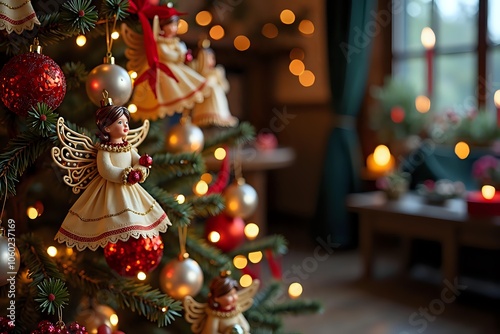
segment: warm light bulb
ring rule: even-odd
[[[187,33],[189,29],[189,24],[184,19],[180,19],[178,23],[178,27],[177,34],[180,35]]]
[[[220,234],[218,232],[214,231],[210,232],[208,236],[208,240],[213,243],[216,243],[220,241]]]
[[[375,149],[373,155],[374,160],[377,165],[383,166],[387,165],[390,161],[391,160],[391,156],[390,151],[388,147],[384,145],[378,145]]]
[[[73,255],[74,251],[73,252],[73,248],[67,247],[66,250],[66,255],[70,256]]]
[[[196,183],[194,191],[197,195],[204,195],[207,193],[208,189],[208,185],[205,181],[201,180]]]
[[[112,326],[117,326],[119,322],[119,319],[117,315],[116,314],[112,314],[109,319]]]
[[[223,27],[219,25],[216,25],[211,28],[210,29],[209,34],[211,38],[215,40],[219,40],[223,38],[225,34],[224,28]]]
[[[137,72],[131,70],[131,71],[128,72],[129,75],[132,80],[133,80],[137,79],[138,75]]]
[[[53,246],[49,246],[47,249],[47,253],[50,257],[54,257],[56,256],[58,252],[57,248]]]
[[[286,24],[290,24],[294,23],[295,20],[295,16],[294,12],[288,9],[284,9],[280,14],[280,19],[282,23]]]
[[[313,84],[314,86],[314,81],[316,81],[316,77],[313,72],[309,71],[310,70],[306,70],[300,75],[299,76],[299,81],[302,86],[307,87],[311,87]]]
[[[297,298],[302,294],[303,290],[302,286],[300,283],[294,282],[296,283],[291,283],[288,290],[288,293],[291,298]]]
[[[222,160],[226,157],[226,153],[227,154],[225,149],[221,147],[218,147],[214,152],[214,157],[218,160]]]
[[[255,264],[260,262],[261,261],[263,257],[263,253],[260,251],[255,251],[257,252],[252,252],[248,254],[248,257],[249,261]]]
[[[252,240],[256,238],[258,236],[259,232],[259,227],[257,224],[253,223],[250,223],[246,225],[244,229],[244,233],[247,238],[247,239]]]
[[[415,106],[418,112],[422,113],[426,113],[430,110],[431,106],[431,102],[429,98],[428,97],[424,95],[419,95],[421,96],[417,96],[415,102]]]
[[[83,35],[79,35],[78,37],[77,35],[76,42],[77,46],[82,47],[86,44],[86,40],[87,40],[85,36]]]
[[[133,113],[137,112],[137,106],[134,104],[129,104],[128,108],[126,109],[128,109],[130,113]]]
[[[298,76],[305,72],[305,67],[304,63],[300,60],[299,59],[295,59],[291,61],[289,65],[289,70],[292,74]]]
[[[39,215],[38,210],[35,208],[31,206],[27,208],[27,214],[28,218],[32,219],[32,220],[36,219]]]
[[[176,196],[176,200],[179,204],[183,204],[184,203],[186,198],[185,197],[183,194],[180,194]]]
[[[458,142],[455,146],[455,154],[456,154],[458,158],[462,159],[462,160],[467,158],[469,156],[470,152],[470,148],[468,144],[464,142]]]
[[[481,193],[484,198],[488,200],[490,200],[495,196],[496,188],[490,185],[483,185],[481,189]]]
[[[421,41],[423,45],[426,49],[432,49],[434,46],[436,42],[436,38],[434,33],[432,29],[429,27],[424,27],[421,33]]]
[[[251,285],[253,280],[251,276],[248,274],[244,274],[240,279],[239,281],[241,286],[242,287],[244,288],[249,286]]]
[[[213,178],[212,174],[208,173],[205,173],[201,175],[201,180],[205,181],[208,185],[209,184],[212,182]]]
[[[212,20],[212,14],[208,11],[202,11],[198,13],[195,18],[197,24],[201,26],[206,26],[210,24]]]
[[[118,31],[114,31],[111,33],[111,37],[113,40],[117,40],[120,36],[120,35]]]
[[[300,23],[298,28],[301,33],[306,35],[310,35],[314,33],[315,28],[313,22],[309,20],[302,20]]]
[[[250,45],[250,41],[247,37],[243,35],[238,35],[240,36],[235,37],[233,44],[238,51],[245,51],[249,49]]]
[[[497,108],[500,107],[500,90],[496,90],[498,91],[495,91],[494,96],[494,101],[495,105]]]
[[[238,269],[242,269],[246,267],[248,263],[248,261],[246,257],[242,255],[238,255],[234,257],[233,261],[233,265]]]
[[[141,271],[137,273],[137,277],[139,280],[144,281],[147,277],[145,273]]]

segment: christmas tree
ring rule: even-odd
[[[142,153],[137,171],[131,168],[122,174],[124,187],[140,185],[159,205],[171,224],[166,231],[153,231],[147,236],[130,234],[125,238],[117,237],[95,247],[62,237],[60,244],[53,240],[68,212],[96,178],[98,168],[91,165],[97,160],[96,111],[127,103],[132,93],[132,84],[121,86],[131,78],[124,68],[134,52],[141,52],[148,69],[141,72],[134,85],[141,83],[160,101],[161,92],[154,90],[154,82],[163,75],[183,81],[178,73],[157,60],[156,49],[134,49],[134,36],[142,36],[147,43],[154,15],[170,17],[176,5],[157,1],[91,0],[57,0],[38,2],[11,1],[4,4],[6,16],[0,19],[0,47],[3,67],[0,74],[2,126],[0,135],[3,149],[0,155],[0,193],[2,197],[2,235],[0,239],[0,333],[81,333],[84,325],[89,333],[118,333],[159,332],[191,333],[193,327],[186,320],[186,305],[196,315],[196,306],[209,304],[214,291],[210,285],[227,272],[246,288],[239,296],[248,303],[242,311],[253,333],[278,333],[283,331],[282,315],[315,312],[321,308],[316,302],[278,298],[283,288],[279,282],[261,282],[258,292],[251,299],[245,293],[259,277],[240,262],[256,262],[265,254],[274,273],[279,272],[274,258],[286,253],[286,242],[282,236],[267,236],[245,241],[244,220],[255,206],[256,196],[248,203],[242,203],[242,196],[253,190],[243,180],[238,159],[223,158],[220,170],[208,171],[204,162],[218,150],[226,153],[236,152],[254,139],[254,128],[247,122],[210,123],[211,127],[199,136],[199,128],[190,123],[184,107],[142,117],[132,115],[128,145]],[[85,36],[92,52],[72,54],[69,44]],[[128,31],[129,44],[111,38],[114,31]],[[232,210],[227,204],[229,200],[239,202],[240,207]],[[100,194],[95,192],[87,195],[90,202]],[[115,197],[106,192],[102,201]],[[176,142],[171,136],[179,126]],[[192,296],[188,305],[184,301],[186,296]],[[113,149],[123,153],[123,145]],[[209,235],[215,231],[220,241]],[[237,333],[242,327],[235,327],[231,333]],[[71,174],[74,169],[84,174]]]

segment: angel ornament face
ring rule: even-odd
[[[55,163],[68,173],[63,177],[64,182],[72,188],[75,194],[84,191],[70,209],[54,239],[78,250],[88,248],[92,250],[120,241],[126,241],[130,238],[149,238],[157,236],[161,232],[165,232],[171,223],[161,206],[140,184],[147,179],[152,159],[145,154],[142,158],[136,150],[146,137],[149,129],[149,121],[145,121],[141,127],[131,130],[129,126],[130,113],[126,107],[109,104],[97,109],[96,116],[97,133],[100,142],[94,144],[90,138],[69,128],[61,117],[57,123],[57,131],[61,147],[52,148],[52,156]]]
[[[238,290],[238,283],[233,279],[227,275],[222,275],[213,280],[210,285],[210,291],[207,303],[197,303],[190,295],[184,299],[185,319],[192,324],[191,329],[193,333],[210,334],[250,334],[250,327],[247,321],[243,315],[243,312],[249,309],[253,303],[253,297],[257,291],[259,286],[259,280],[254,280],[251,286]]]

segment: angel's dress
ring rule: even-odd
[[[195,103],[201,103],[210,92],[206,84],[206,79],[184,63],[185,56],[187,51],[185,44],[176,37],[166,38],[159,36],[157,38],[157,45],[160,62],[168,66],[178,81],[176,81],[161,70],[157,70],[156,90],[157,96],[156,99],[148,80],[143,81],[135,87],[131,102],[137,106],[137,111],[131,115],[134,119],[149,119],[153,120],[167,116],[171,116],[176,112],[180,113],[187,109],[192,109]],[[143,73],[138,73],[139,77]]]
[[[213,126],[230,127],[234,126],[238,123],[238,119],[231,115],[229,108],[227,97],[227,93],[229,89],[229,85],[225,75],[223,67],[218,64],[215,68],[209,69],[203,74],[207,80],[207,85],[210,91],[210,95],[202,102],[195,105],[192,112],[192,120],[193,124],[203,127],[208,126]]]
[[[242,330],[243,328],[245,334],[250,334],[250,329],[249,325],[247,321],[240,310],[236,309],[232,311],[227,312],[214,310],[208,308],[207,312],[207,316],[205,324],[201,334],[210,334],[219,333],[223,334],[228,333],[234,333],[230,330],[236,325],[240,325]]]
[[[117,150],[116,147],[98,145],[97,160],[98,175],[91,181],[86,189],[70,209],[54,239],[71,247],[76,247],[79,251],[88,248],[95,251],[98,247],[105,247],[108,242],[115,243],[119,240],[126,241],[131,237],[135,238],[156,236],[161,232],[165,232],[171,223],[161,206],[139,183],[133,185],[123,184],[122,177],[124,169],[131,166],[145,170],[145,167],[138,164],[140,156],[130,144]]]

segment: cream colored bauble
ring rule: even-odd
[[[253,187],[245,183],[245,179],[241,178],[235,182],[230,185],[224,190],[223,195],[225,202],[226,206],[225,213],[232,217],[238,217],[245,219],[251,216],[255,211],[257,207],[258,203],[258,197],[257,193]]]

